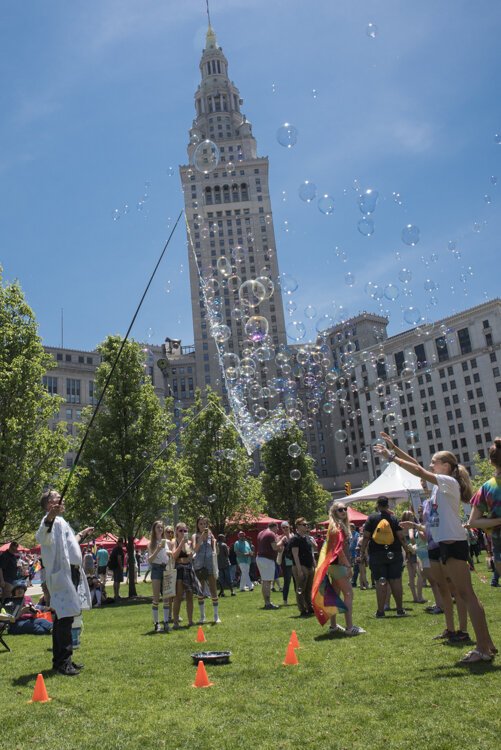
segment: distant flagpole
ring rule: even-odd
[[[60,322],[61,332],[61,348],[64,348],[64,310],[65,309],[61,308],[61,318]]]
[[[206,7],[208,20],[209,28],[211,25],[210,13],[209,6],[209,0],[206,0]]]

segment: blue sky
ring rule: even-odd
[[[501,100],[499,93],[501,6],[497,0],[399,0],[318,0],[309,4],[296,0],[215,0],[211,3],[213,27],[229,61],[230,75],[239,88],[262,155],[270,157],[270,182],[280,269],[298,279],[293,319],[302,319],[315,332],[303,309],[312,304],[319,314],[382,309],[366,292],[366,284],[397,285],[399,296],[393,301],[382,298],[392,333],[409,327],[403,311],[411,305],[432,320],[499,295],[498,284],[501,188]],[[173,222],[183,205],[177,169],[184,162],[206,25],[204,0],[54,0],[3,2],[0,45],[2,108],[0,127],[0,259],[6,280],[18,278],[38,318],[44,344],[60,344],[60,310],[64,307],[66,347],[91,349],[109,333],[123,333]],[[185,234],[181,223],[133,332],[137,339],[161,342],[166,335],[193,342]],[[363,236],[356,227],[361,218],[356,187],[379,191],[372,237]],[[336,207],[329,217],[298,198],[298,188],[305,179],[315,182],[318,196],[330,194]],[[286,121],[299,129],[297,145],[287,150],[277,142],[276,130]],[[401,231],[408,223],[420,228],[420,241],[413,249],[402,242]],[[406,285],[398,278],[403,267],[413,274]],[[370,23],[376,26],[374,37],[367,34]]]

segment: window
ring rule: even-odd
[[[439,362],[445,361],[449,359],[449,356],[447,342],[443,335],[435,340],[435,343]]]
[[[50,395],[54,395],[58,393],[58,378],[53,376],[43,376],[42,382],[47,391]]]
[[[94,404],[97,402],[97,398],[95,396],[95,384],[93,380],[90,380],[88,385],[89,389],[89,400],[90,404]]]
[[[67,408],[65,413],[66,415],[66,419],[72,419],[73,415],[72,409],[71,408]]]
[[[80,395],[81,381],[78,379],[67,378],[66,383],[66,388],[67,402],[72,403],[80,403],[81,401]]]

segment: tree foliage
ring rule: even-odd
[[[286,432],[273,438],[262,448],[262,456],[265,468],[261,476],[267,511],[271,516],[288,519],[293,523],[297,517],[304,516],[310,521],[324,519],[331,498],[330,493],[322,488],[313,470],[314,460],[307,452],[307,446],[301,431],[297,426],[291,426]],[[290,455],[298,451],[290,446],[298,446],[300,451],[298,456]]]
[[[150,463],[162,449],[173,430],[172,401],[167,401],[163,406],[156,395],[151,381],[145,372],[144,354],[139,344],[131,341],[126,343],[92,427],[70,490],[71,508],[81,521],[93,526],[98,518],[119,496],[124,495],[110,510],[97,531],[110,530],[116,531],[127,540],[129,567],[129,596],[135,596],[133,568],[133,539],[148,531],[153,521],[164,513],[169,504],[169,497],[178,490],[179,476],[175,445],[171,444],[147,469]],[[97,348],[103,360],[96,372],[96,385],[98,396],[101,392],[121,343],[120,337],[110,336]],[[79,434],[80,439],[89,422],[93,410],[89,407],[83,411]],[[130,486],[140,476],[139,480]]]
[[[250,512],[257,513],[262,508],[260,483],[257,479],[248,475],[251,462],[239,439],[237,432],[225,415],[220,397],[208,388],[206,407],[202,406],[201,392],[197,389],[194,405],[186,412],[182,437],[182,452],[183,474],[189,478],[188,490],[181,499],[180,513],[186,522],[193,524],[197,515],[206,514],[212,527],[216,533],[223,533],[227,520]]]
[[[495,468],[488,458],[482,459],[477,452],[474,457],[474,468],[472,478],[472,483],[475,490],[478,489],[495,474]]]
[[[20,536],[26,531],[31,531],[38,522],[40,513],[36,500],[40,496],[46,485],[56,481],[67,446],[64,424],[60,424],[52,431],[49,426],[49,421],[57,416],[62,399],[57,396],[49,395],[43,385],[42,378],[54,363],[50,355],[46,354],[40,339],[34,314],[26,301],[18,283],[4,285],[0,275],[0,538],[8,539],[12,536]]]

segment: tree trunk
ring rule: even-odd
[[[128,594],[129,598],[138,596],[137,595],[135,580],[135,559],[134,536],[128,536],[127,539],[128,575]]]

